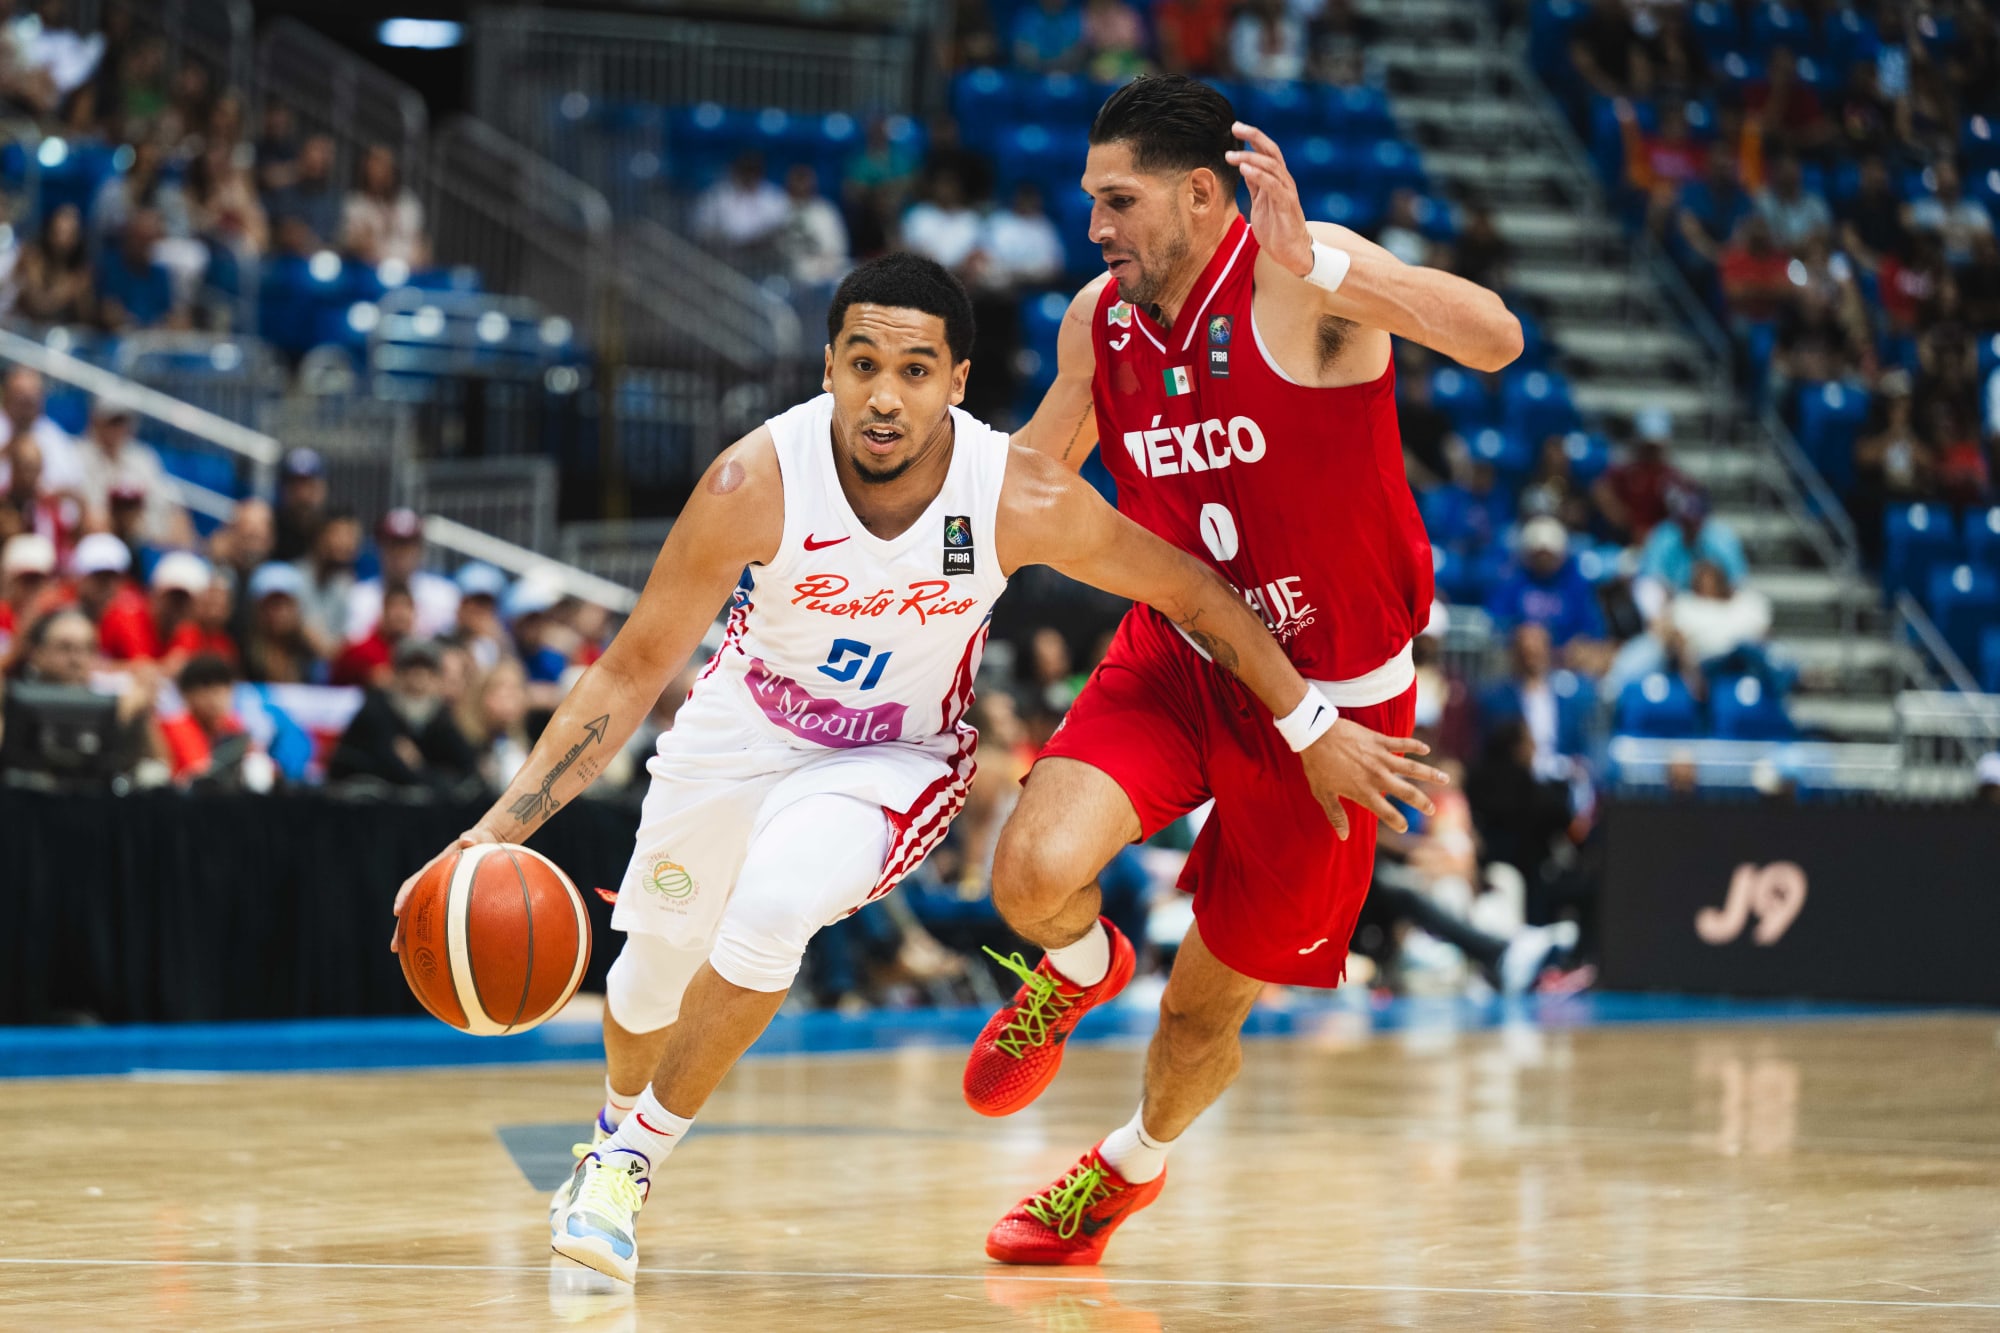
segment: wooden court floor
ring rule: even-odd
[[[2000,1329],[2000,1015],[1928,1015],[1765,1024],[1361,1033],[1338,1019],[1308,1037],[1253,1042],[1242,1082],[1180,1145],[1161,1201],[1123,1228],[1100,1270],[1003,1270],[985,1261],[980,1242],[994,1217],[1130,1112],[1140,1057],[1136,1046],[1079,1046],[1044,1100],[1008,1122],[983,1122],[959,1103],[957,1050],[772,1057],[739,1068],[662,1175],[641,1226],[641,1280],[623,1299],[550,1270],[543,1198],[522,1167],[541,1171],[594,1104],[599,1074],[582,1065],[350,1074],[0,1081],[0,1329],[283,1328],[873,1330],[1420,1329]]]

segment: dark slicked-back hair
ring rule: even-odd
[[[1144,173],[1187,172],[1202,166],[1214,172],[1227,196],[1235,197],[1241,174],[1224,156],[1238,146],[1232,127],[1237,117],[1228,98],[1207,85],[1178,74],[1138,77],[1112,94],[1099,110],[1089,133],[1090,144],[1121,142],[1130,145],[1136,170]]]
[[[970,358],[976,335],[972,303],[960,280],[934,260],[909,252],[891,252],[853,268],[837,289],[828,314],[828,343],[836,345],[849,307],[859,303],[921,311],[943,319],[951,364]]]

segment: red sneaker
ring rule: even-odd
[[[1098,1262],[1113,1232],[1129,1215],[1150,1204],[1164,1187],[1165,1172],[1148,1183],[1130,1184],[1100,1156],[1101,1142],[1086,1153],[1077,1165],[1047,1189],[1022,1201],[990,1230],[985,1247],[990,1258],[1008,1264],[1058,1265],[1091,1264]]]
[[[1031,971],[1020,953],[1005,958],[989,948],[985,952],[1023,979],[1013,999],[990,1019],[977,1040],[963,1073],[965,1102],[980,1114],[997,1117],[1011,1114],[1032,1102],[1050,1084],[1060,1066],[1067,1037],[1090,1008],[1116,997],[1129,982],[1135,971],[1135,953],[1130,943],[1108,919],[1101,919],[1110,941],[1111,959],[1107,975],[1093,987],[1079,987],[1054,970],[1046,957]]]

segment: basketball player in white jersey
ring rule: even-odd
[[[608,976],[606,1014],[607,1102],[572,1177],[550,1205],[555,1252],[629,1283],[637,1271],[634,1223],[654,1177],[716,1086],[777,1013],[812,934],[888,891],[936,844],[966,797],[976,734],[964,723],[990,611],[1011,570],[1036,562],[1157,608],[1231,670],[1284,723],[1323,804],[1387,791],[1418,805],[1432,771],[1403,756],[1416,742],[1377,737],[1363,750],[1331,742],[1309,716],[1310,690],[1246,604],[1200,563],[1121,517],[1058,462],[1020,448],[958,409],[971,363],[972,309],[960,283],[933,261],[899,253],[860,267],[841,286],[831,308],[823,395],[773,419],[722,453],[680,514],[630,621],[564,701],[509,790],[455,846],[523,839],[596,777],[686,661],[739,580],[724,642],[659,744],[636,844],[612,921],[628,937]]]

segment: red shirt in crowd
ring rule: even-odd
[[[350,645],[335,659],[330,672],[330,683],[337,686],[371,686],[381,684],[389,673],[394,645],[382,637],[379,630]]]
[[[223,718],[216,736],[211,737],[190,713],[162,721],[158,724],[168,749],[170,762],[176,781],[200,776],[208,770],[215,740],[241,733],[245,729],[234,715]]]
[[[1732,246],[1723,253],[1719,266],[1722,285],[1734,312],[1748,319],[1767,320],[1776,318],[1779,308],[1779,297],[1791,288],[1788,273],[1791,256],[1782,250],[1773,248],[1760,255],[1752,253],[1747,247]]]
[[[185,658],[205,654],[215,655],[234,665],[239,665],[240,657],[237,645],[229,634],[219,629],[205,629],[192,620],[182,622],[176,629],[166,645],[164,656]]]
[[[1669,465],[1635,460],[1612,468],[1606,473],[1606,481],[1611,491],[1623,506],[1634,538],[1642,539],[1667,516],[1666,495],[1676,485],[1684,484],[1681,475]]]
[[[163,652],[149,599],[140,589],[128,583],[116,593],[104,611],[99,623],[100,648],[105,657],[113,661],[158,660]]]

